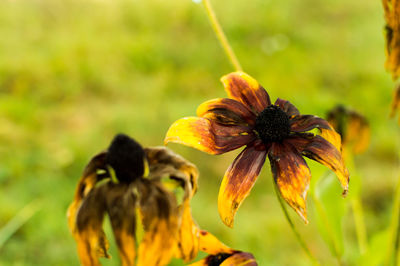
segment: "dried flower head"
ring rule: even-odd
[[[386,61],[385,66],[388,71],[392,74],[393,79],[397,79],[400,73],[400,2],[393,0],[382,0],[383,5],[385,14],[386,25],[385,28],[386,50]]]
[[[343,145],[343,149],[345,149],[353,154],[358,154],[363,152],[367,149],[370,139],[370,129],[369,124],[367,120],[364,116],[357,112],[353,110],[349,109],[342,105],[338,105],[327,113],[327,120],[335,129],[341,136]]]
[[[68,210],[68,223],[71,231],[77,243],[79,257],[83,265],[100,265],[98,257],[109,257],[107,250],[109,245],[102,227],[105,214],[109,217],[121,259],[122,265],[135,265],[136,254],[138,252],[137,265],[166,265],[175,254],[179,237],[182,212],[182,202],[187,202],[197,188],[197,167],[165,148],[149,148],[143,149],[139,143],[127,136],[121,134],[116,136],[107,150],[93,157],[86,167],[77,187],[74,199]],[[145,233],[138,248],[136,246],[136,228],[139,217]]]
[[[343,162],[341,151],[341,142],[340,137],[324,119],[311,115],[301,115],[295,106],[289,102],[278,98],[273,105],[266,90],[253,78],[242,72],[235,72],[221,78],[229,98],[221,98],[208,101],[200,105],[197,110],[198,117],[186,117],[173,123],[166,134],[165,143],[172,142],[181,143],[211,154],[221,154],[245,146],[245,148],[237,157],[226,172],[220,188],[218,199],[219,214],[225,224],[232,227],[234,216],[240,205],[250,192],[268,155],[273,175],[281,195],[290,206],[307,222],[306,215],[306,197],[310,181],[311,173],[303,156],[317,161],[325,165],[335,172],[346,194],[348,189],[349,173]],[[321,134],[317,135],[308,131],[318,128]]]

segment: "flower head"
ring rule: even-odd
[[[221,185],[218,200],[219,213],[224,223],[233,227],[233,218],[240,205],[250,192],[268,155],[273,175],[281,195],[290,206],[306,221],[306,197],[311,175],[310,170],[303,156],[307,157],[327,166],[336,173],[343,188],[345,194],[348,189],[349,175],[341,155],[341,142],[340,137],[334,130],[328,122],[321,118],[311,115],[301,115],[296,107],[286,100],[278,99],[272,104],[269,96],[265,89],[253,78],[242,72],[235,72],[221,78],[229,98],[219,98],[208,101],[200,105],[197,110],[197,117],[186,117],[173,123],[166,134],[165,143],[172,142],[181,143],[211,154],[221,154],[245,146],[226,172]],[[321,135],[316,135],[308,131],[318,128]]]
[[[68,210],[68,223],[78,246],[78,254],[83,265],[100,265],[98,257],[109,257],[107,250],[109,245],[102,227],[105,214],[109,217],[121,259],[122,265],[134,265],[138,253],[137,260],[138,265],[166,265],[179,249],[177,245],[182,238],[180,226],[185,214],[183,204],[189,201],[197,187],[197,179],[198,175],[196,167],[178,155],[163,147],[149,148],[142,148],[140,144],[126,135],[119,134],[114,139],[108,149],[93,157],[85,169],[77,187],[74,199]],[[139,217],[144,231],[144,235],[138,248],[136,246],[136,231]]]
[[[341,136],[344,152],[343,150],[343,154],[347,154],[349,151],[353,154],[358,154],[363,152],[367,149],[370,139],[370,131],[369,124],[366,118],[361,114],[342,105],[338,105],[327,113],[327,120]]]

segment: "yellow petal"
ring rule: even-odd
[[[217,239],[215,236],[208,232],[203,230],[202,229],[199,233],[199,248],[200,250],[209,254],[228,253],[234,252],[232,251],[234,250],[230,248]]]
[[[224,86],[229,98],[233,99],[242,103],[246,106],[256,114],[257,114],[264,110],[267,106],[271,104],[269,96],[266,90],[253,78],[247,74],[243,72],[234,72],[229,74],[222,77],[221,80]]]

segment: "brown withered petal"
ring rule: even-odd
[[[151,182],[150,180],[144,179],[138,186],[140,198],[139,202],[140,208],[140,212],[142,216],[142,222],[144,229],[144,236],[139,246],[138,255],[138,266],[157,265],[167,265],[175,253],[178,230],[178,209],[176,205],[176,201],[171,194],[165,191],[160,182]]]
[[[267,106],[271,104],[269,96],[266,90],[253,78],[247,74],[243,72],[234,72],[229,74],[222,77],[221,80],[224,86],[229,98],[236,100],[242,103],[246,106],[250,108],[255,114],[257,114],[264,110]]]
[[[330,142],[326,141],[323,137],[319,136],[314,136],[310,134],[303,134],[298,136],[294,136],[286,141],[294,146],[300,152],[305,156],[322,164],[334,171],[338,178],[344,190],[343,195],[347,195],[346,194],[348,190],[349,178],[349,173],[343,161],[341,154]]]
[[[107,188],[106,202],[107,206],[107,211],[110,218],[111,224],[116,242],[118,247],[122,265],[127,266],[134,265],[136,253],[136,238],[135,234],[136,224],[136,195],[132,191],[132,187],[124,184],[115,184],[111,182],[105,185],[109,188]]]
[[[76,228],[73,234],[77,242],[78,250],[78,254],[83,265],[100,265],[97,257],[109,257],[107,251],[109,245],[102,227],[105,211],[106,213],[106,204],[104,199],[104,195],[108,188],[104,185],[92,190],[86,197],[78,211],[76,217]]]
[[[191,266],[212,266],[216,265],[225,266],[256,266],[258,265],[254,257],[251,253],[242,252],[238,251],[234,251],[230,253],[217,253],[219,254],[210,255],[203,259],[190,265]]]
[[[256,117],[254,113],[249,110],[245,105],[240,102],[233,99],[225,98],[217,98],[205,102],[200,105],[197,109],[197,116],[207,118],[226,125],[233,124],[245,124],[254,125]]]
[[[218,198],[218,209],[222,220],[228,227],[233,227],[233,223],[234,217],[239,207],[243,201],[249,194],[261,170],[266,158],[267,151],[258,151],[252,146],[245,148],[236,158],[227,170],[220,187]]]
[[[315,128],[331,129],[331,127],[327,121],[319,117],[312,115],[297,115],[290,119],[290,121],[291,131],[296,132],[304,132],[309,131]]]
[[[370,140],[370,128],[367,120],[363,117],[357,113],[351,112],[349,117],[349,121],[348,123],[346,137],[343,141],[344,145],[348,145],[352,146],[352,150],[354,154],[358,154],[364,152],[367,148],[369,144]]]
[[[171,125],[167,133],[164,141],[165,143],[172,142],[183,144],[211,154],[221,154],[238,148],[250,142],[256,138],[250,127],[246,126],[225,126],[217,123],[205,118],[193,117],[187,117],[176,121]]]
[[[279,106],[282,110],[286,112],[289,117],[290,117],[301,114],[300,113],[299,110],[292,104],[289,101],[278,98],[277,99],[274,104],[275,105]]]
[[[383,0],[382,2],[384,7],[386,24],[385,28],[386,32],[386,56],[387,56],[385,64],[386,69],[391,72],[393,80],[397,79],[400,73],[400,20],[400,2],[391,0]]]
[[[311,176],[311,173],[309,168],[305,161],[295,148],[289,143],[283,142],[285,143],[273,143],[268,154],[274,179],[282,197],[303,219],[307,224],[306,203],[306,198]]]

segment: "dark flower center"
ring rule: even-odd
[[[233,254],[223,253],[219,253],[219,254],[208,257],[207,262],[207,266],[218,266],[226,259],[232,255]]]
[[[289,136],[290,130],[289,116],[279,107],[275,105],[270,105],[259,114],[256,119],[255,130],[264,144],[281,141]]]
[[[144,166],[145,154],[143,149],[141,145],[133,139],[126,135],[122,134],[119,134],[115,136],[108,149],[106,157],[106,164],[110,165],[115,172],[116,177],[120,182],[125,183],[129,183],[140,177],[142,177],[144,173]]]

